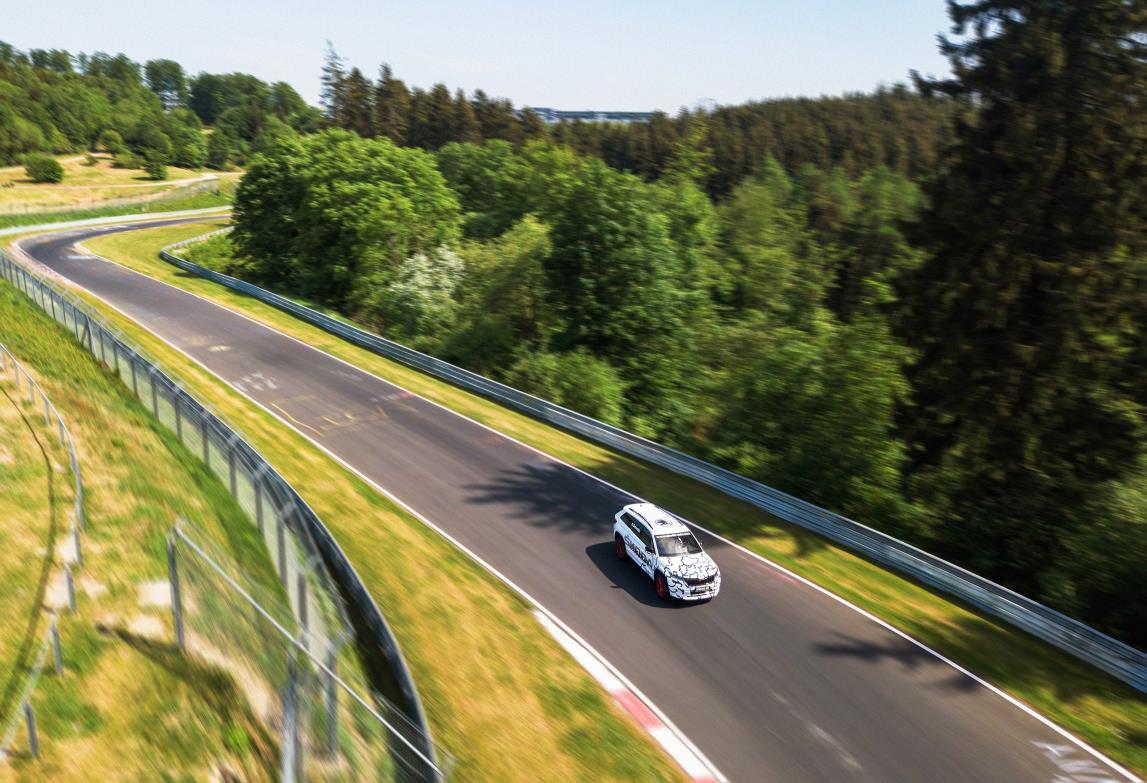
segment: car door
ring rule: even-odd
[[[634,519],[638,544],[635,554],[639,565],[648,575],[652,577],[655,565],[655,556],[653,552],[653,536],[647,524],[640,520]]]

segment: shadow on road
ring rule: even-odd
[[[631,560],[620,560],[616,557],[612,539],[587,546],[585,550],[587,556],[614,588],[624,590],[634,599],[643,605],[666,609],[678,609],[687,608],[695,604],[673,600],[664,602],[655,595],[652,580]]]
[[[500,506],[509,518],[519,519],[533,526],[555,528],[563,532],[587,532],[606,540],[612,537],[613,515],[630,499],[610,487],[570,468],[551,462],[521,463],[512,470],[502,472],[489,482],[467,486],[467,502]]]

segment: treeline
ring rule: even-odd
[[[769,160],[777,160],[790,172],[808,163],[826,169],[839,168],[852,177],[881,166],[914,179],[931,173],[937,164],[939,151],[950,141],[955,104],[950,101],[925,98],[903,85],[839,97],[779,99],[718,108],[711,112],[683,110],[674,117],[659,112],[647,123],[562,122],[548,128],[535,113],[477,90],[471,96],[438,83],[429,90],[409,87],[384,64],[374,81],[355,68],[347,69],[334,50],[329,50],[323,74],[323,105],[331,124],[368,137],[385,137],[399,145],[435,150],[451,142],[507,141],[518,147],[531,140],[549,139],[583,154],[598,156],[615,168],[652,180],[665,174],[678,144],[697,126],[704,127],[702,142],[712,152],[711,167],[700,184],[714,197],[725,197],[743,179],[761,172]]]
[[[851,159],[768,156],[731,180],[722,199],[710,198],[717,165],[713,116],[686,121],[657,170],[634,174],[522,130],[523,120],[506,105],[499,111],[521,138],[454,140],[458,111],[473,102],[438,89],[439,135],[411,145],[409,114],[405,126],[376,101],[356,134],[336,129],[280,141],[255,158],[237,194],[233,240],[218,239],[195,252],[228,271],[330,305],[395,339],[713,461],[893,533],[1140,645],[1146,643],[1147,421],[1147,210],[1134,195],[1147,183],[1147,56],[1139,18],[1121,0],[1108,0],[1085,31],[1075,24],[1083,1],[1016,9],[1006,0],[970,6],[950,6],[961,41],[944,43],[958,79],[871,98],[933,105],[954,124],[934,137],[949,140],[920,187],[905,173],[904,163],[849,170],[926,140],[877,145]],[[354,102],[328,91],[328,112],[342,126]],[[353,75],[335,71],[327,86],[344,89]]]
[[[21,51],[0,41],[0,164],[16,164],[30,153],[59,153],[100,150],[114,153],[121,165],[136,167],[148,162],[194,168],[225,168],[246,162],[252,154],[287,132],[316,130],[323,119],[317,109],[308,106],[288,84],[280,82],[269,85],[247,74],[201,74],[188,78],[180,64],[164,58],[140,64],[121,54],[72,54],[61,49]],[[211,134],[204,133],[205,124],[215,127]]]

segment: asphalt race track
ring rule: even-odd
[[[827,781],[1030,782],[1127,780],[1126,776],[1016,706],[930,654],[846,606],[733,547],[701,534],[703,542],[723,571],[723,589],[717,600],[701,605],[661,605],[651,584],[633,565],[615,561],[611,539],[612,514],[631,498],[622,492],[338,360],[207,301],[78,251],[72,244],[87,237],[139,227],[115,225],[22,242],[23,249],[46,266],[112,304],[351,465],[449,533],[559,617],[639,687],[731,781]]]

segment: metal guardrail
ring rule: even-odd
[[[64,552],[64,577],[69,610],[75,612],[75,590],[73,580],[73,568],[82,566],[82,553],[80,534],[85,525],[83,480],[74,440],[58,410],[29,371],[22,366],[5,346],[0,343],[0,377],[10,375],[19,399],[25,399],[22,387],[26,384],[26,403],[34,408],[42,407],[44,426],[55,430],[61,445],[67,450],[74,486],[70,530],[71,547]],[[29,753],[34,757],[39,757],[39,743],[31,697],[47,663],[51,650],[56,674],[62,673],[59,633],[54,619],[46,628],[19,695],[9,716],[0,716],[0,758],[9,751],[21,723],[25,724],[28,737]]]
[[[746,477],[513,388],[350,325],[260,287],[201,266],[173,254],[172,250],[203,240],[208,234],[164,247],[160,258],[182,269],[263,301],[355,344],[608,447],[708,485],[762,509],[783,520],[815,532],[878,563],[961,600],[988,615],[1007,622],[1099,668],[1140,691],[1147,692],[1147,654],[1066,615],[891,536]]]
[[[245,438],[221,416],[183,389],[182,384],[84,303],[0,250],[0,274],[74,334],[75,339],[109,369],[116,373],[141,402],[207,464],[276,545],[275,565],[287,586],[300,571],[314,572],[321,589],[310,591],[311,608],[294,606],[296,613],[314,617],[325,606],[338,614],[330,622],[340,630],[353,630],[344,606],[353,607],[357,642],[363,652],[372,687],[384,698],[379,701],[387,710],[394,709],[410,729],[404,737],[395,736],[391,745],[397,768],[407,770],[404,780],[439,781],[443,774],[413,680],[385,618],[333,535],[299,494]],[[289,566],[295,547],[302,562]],[[325,597],[322,607],[313,605],[317,593]],[[407,748],[413,743],[417,754]]]

